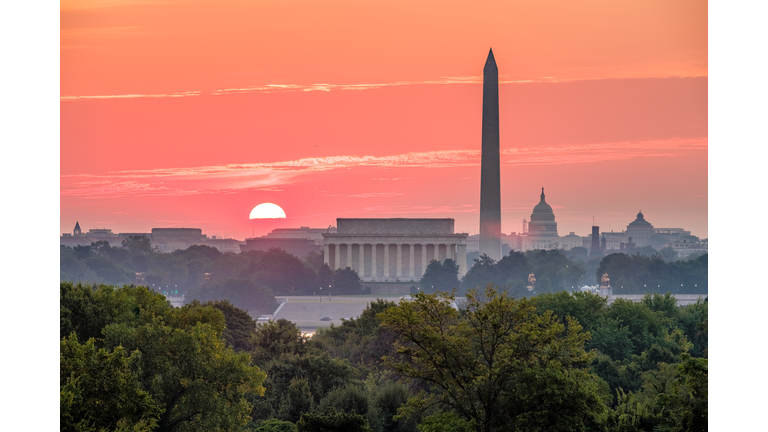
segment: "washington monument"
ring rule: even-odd
[[[500,153],[498,81],[498,70],[491,48],[485,64],[483,74],[483,99],[482,132],[481,183],[479,237],[479,250],[481,255],[486,254],[491,258],[497,261],[501,259],[501,220],[500,197]]]

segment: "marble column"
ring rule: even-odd
[[[439,244],[435,244],[434,247],[434,260],[439,261]]]
[[[352,267],[352,244],[348,242],[347,247],[346,267]]]
[[[376,281],[377,275],[378,277],[377,266],[377,245],[375,242],[371,245],[372,247],[372,252],[371,261],[372,265],[371,274],[371,279],[372,281]]]
[[[336,268],[338,269],[342,269],[341,252],[341,246],[342,245],[339,244],[335,245],[335,254],[336,260],[335,258]]]
[[[361,279],[364,277],[365,270],[364,265],[364,249],[365,245],[363,244],[358,244],[359,253],[359,257],[358,274]]]
[[[396,257],[397,255],[396,270],[396,277],[401,279],[402,275],[402,244],[397,244],[397,252]]]
[[[459,277],[463,277],[467,273],[468,269],[467,268],[466,251],[467,245],[458,245],[457,249],[458,254],[457,259],[459,266]]]
[[[447,244],[446,247],[446,259],[451,259],[455,261],[454,254],[454,245],[452,244]]]
[[[415,270],[414,263],[415,265],[414,250],[414,244],[410,244],[409,247],[409,276],[411,280],[415,280]]]
[[[327,244],[325,244],[324,247],[324,264],[328,264],[330,268],[330,246]]]
[[[389,251],[389,244],[385,244],[384,247],[384,278],[387,279],[390,277],[390,269],[389,260],[390,256]]]
[[[427,245],[425,244],[421,244],[421,250],[422,264],[421,273],[423,277],[424,272],[425,274],[427,263]]]

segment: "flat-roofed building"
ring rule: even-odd
[[[337,218],[337,233],[323,233],[324,261],[333,269],[349,267],[356,271],[363,281],[372,282],[382,282],[419,281],[430,261],[435,260],[442,262],[446,259],[453,259],[459,265],[459,277],[463,277],[466,272],[467,233],[454,233],[454,218],[397,218],[385,219],[363,218]]]

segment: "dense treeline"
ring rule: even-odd
[[[202,301],[228,300],[240,308],[259,313],[269,313],[275,309],[275,295],[293,295],[310,294],[322,287],[332,286],[334,294],[358,294],[362,292],[358,274],[350,269],[337,269],[333,271],[324,263],[321,254],[311,253],[303,260],[280,249],[234,253],[223,253],[209,246],[197,245],[170,253],[161,253],[153,249],[148,238],[144,236],[131,236],[123,241],[120,247],[111,247],[107,241],[94,242],[90,246],[60,247],[60,281],[81,281],[89,283],[119,285],[136,283],[146,285],[169,296],[180,296],[185,293],[188,301],[195,299]]]
[[[112,247],[105,241],[72,248],[61,245],[60,262],[60,280],[119,285],[134,283],[145,284],[168,296],[186,294],[187,302],[196,299],[201,301],[228,300],[238,307],[252,312],[269,313],[275,309],[274,295],[308,295],[330,286],[335,294],[363,294],[360,276],[351,268],[331,270],[323,261],[322,255],[312,252],[303,260],[280,249],[234,253],[222,253],[212,247],[197,245],[170,253],[160,253],[152,249],[150,241],[145,236],[134,236],[125,240],[120,247]],[[596,285],[604,273],[608,273],[615,294],[640,294],[669,291],[676,294],[706,294],[708,290],[708,256],[704,254],[685,260],[663,254],[648,246],[635,251],[634,255],[618,253],[601,256],[589,257],[585,248],[580,247],[569,250],[532,250],[524,252],[512,251],[497,262],[485,255],[479,257],[460,281],[458,264],[452,260],[430,262],[423,277],[414,287],[424,292],[449,291],[456,288],[460,294],[491,284],[509,289],[518,298],[564,290],[572,291],[585,284]],[[529,274],[536,278],[534,292],[527,291]]]
[[[144,287],[93,287],[60,283],[61,388],[61,430],[101,430],[168,431],[207,430],[236,431],[494,431],[511,430],[670,431],[707,430],[708,302],[702,301],[679,308],[671,295],[646,295],[641,303],[618,300],[611,304],[598,295],[563,291],[518,299],[510,291],[487,286],[483,291],[470,290],[463,308],[451,308],[452,295],[419,293],[398,305],[384,300],[373,301],[360,316],[306,338],[293,323],[283,320],[255,324],[248,314],[225,301],[192,302],[181,308],[171,308],[163,296]]]
[[[459,294],[491,284],[506,287],[516,298],[560,291],[575,291],[583,284],[596,285],[606,272],[609,276],[614,294],[643,294],[651,292],[671,292],[677,294],[708,294],[708,254],[700,255],[690,260],[679,260],[665,261],[658,252],[650,255],[614,253],[603,257],[588,259],[585,248],[575,248],[569,251],[557,250],[532,250],[524,252],[512,251],[497,262],[486,255],[480,256],[462,279],[458,278],[459,269],[453,260],[448,259],[441,263],[432,260],[419,284],[423,292],[449,291],[456,287]],[[529,274],[534,274],[535,282],[533,293],[527,290]]]

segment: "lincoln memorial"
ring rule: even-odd
[[[466,272],[466,249],[468,233],[454,233],[454,219],[418,218],[391,218],[387,219],[359,218],[337,218],[337,233],[323,233],[324,261],[332,269],[351,267],[365,282],[396,282],[419,281],[424,273],[428,263],[434,260],[443,261],[449,258],[458,263],[460,279]]]

